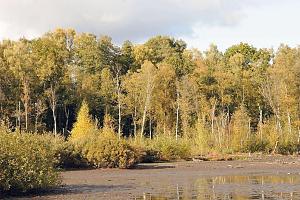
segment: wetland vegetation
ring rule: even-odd
[[[300,143],[300,49],[282,45],[277,50],[258,48],[246,43],[235,44],[222,53],[214,44],[208,50],[188,49],[184,41],[165,36],[156,36],[141,44],[133,44],[126,40],[121,46],[115,45],[109,36],[98,37],[89,33],[77,33],[71,29],[58,29],[34,39],[4,40],[0,43],[0,118],[1,122],[0,139],[0,193],[21,193],[55,187],[61,184],[61,178],[59,170],[73,168],[134,168],[138,163],[145,162],[184,160],[206,160],[212,158],[224,160],[231,158],[231,154],[247,153],[282,154],[298,154]]]

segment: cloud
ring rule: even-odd
[[[187,35],[192,35],[194,26],[234,26],[238,24],[243,17],[242,7],[249,4],[249,0],[239,1],[241,0],[108,0],[25,0],[0,0],[0,39],[7,38],[16,39],[23,36],[32,38],[40,35],[57,27],[72,28],[79,32],[90,32],[99,35],[110,35],[115,41],[120,42],[127,39],[134,41],[140,41],[148,37],[159,34],[177,36]]]

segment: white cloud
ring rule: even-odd
[[[244,7],[241,12],[244,16],[236,26],[211,26],[207,27],[199,26],[195,26],[192,35],[186,35],[181,37],[189,44],[189,47],[195,47],[204,50],[212,43],[216,44],[223,51],[230,46],[242,42],[247,42],[259,48],[277,48],[282,43],[295,47],[300,44],[300,27],[296,25],[300,16],[299,9],[300,5],[300,1],[296,0],[284,0],[286,1],[277,0],[267,1],[267,0],[262,3],[251,6]]]
[[[57,27],[72,28],[79,32],[89,32],[98,35],[110,35],[114,41],[120,44],[124,40],[128,39],[135,42],[141,42],[150,37],[156,35],[169,35],[182,38],[188,42],[189,46],[199,48],[202,50],[206,49],[211,42],[216,43],[223,50],[231,45],[242,41],[247,42],[259,47],[276,47],[282,42],[292,45],[299,44],[300,29],[297,25],[300,14],[298,10],[300,5],[300,1],[296,0],[203,0],[0,0],[0,40],[6,38],[17,39],[23,36],[30,38],[36,37]]]
[[[112,0],[108,1],[104,0],[9,0],[0,0],[0,39],[7,38],[17,39],[22,36],[29,37],[33,37],[58,27],[71,27],[80,32],[91,32],[97,35],[104,34],[112,36],[114,40],[119,42],[128,39],[135,41],[139,41],[151,36],[159,34],[166,34],[175,36],[188,35],[192,35],[194,26],[234,26],[238,24],[243,15],[240,8],[249,4],[248,0],[243,1],[237,0],[138,0]]]

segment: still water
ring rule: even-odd
[[[283,174],[281,175],[255,175],[243,176],[239,175],[233,176],[221,176],[200,178],[195,180],[188,184],[182,185],[176,183],[162,189],[160,187],[159,192],[145,193],[141,196],[134,199],[139,200],[168,200],[172,199],[179,200],[193,199],[202,200],[226,200],[230,199],[237,200],[255,199],[270,200],[276,199],[300,200],[300,175]]]

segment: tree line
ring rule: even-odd
[[[277,50],[254,47],[246,43],[239,43],[222,52],[213,44],[207,50],[189,49],[184,41],[165,36],[156,36],[141,44],[136,45],[126,40],[121,46],[115,45],[110,37],[106,36],[97,37],[89,33],[77,33],[71,29],[58,29],[31,40],[22,38],[17,41],[3,40],[0,44],[0,116],[1,122],[12,129],[36,132],[47,131],[68,136],[76,119],[76,115],[83,100],[87,102],[96,127],[103,126],[104,116],[111,116],[115,130],[119,137],[127,136],[152,138],[158,135],[167,135],[176,138],[190,138],[199,134],[207,144],[222,148],[234,143],[238,148],[242,148],[252,138],[262,143],[268,137],[275,149],[280,141],[300,144],[300,49],[282,45]]]

